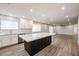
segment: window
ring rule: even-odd
[[[41,32],[41,24],[33,24],[32,32]]]
[[[18,29],[18,21],[16,19],[12,18],[13,19],[9,18],[4,18],[6,19],[2,18],[1,21],[1,29]]]

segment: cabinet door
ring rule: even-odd
[[[18,42],[18,35],[11,35],[11,44],[19,43]]]
[[[4,47],[10,45],[17,43],[18,43],[18,35],[4,35],[0,36],[0,47]]]
[[[24,19],[20,19],[20,23],[18,24],[20,24],[20,28],[25,29],[32,28],[32,21],[30,20]]]
[[[11,44],[10,42],[11,38],[11,36],[9,35],[5,35],[7,36],[2,36],[2,45],[3,47]]]
[[[0,42],[0,47],[2,47],[1,40]]]
[[[0,35],[0,47],[2,47],[2,39]]]

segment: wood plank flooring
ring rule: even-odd
[[[57,36],[53,36],[51,45],[50,45],[43,49],[41,51],[34,55],[35,56],[79,56],[79,47],[77,45],[77,39],[74,38],[74,36],[62,35],[55,35]],[[4,49],[0,49],[0,56],[29,56],[29,55],[24,49],[24,43],[20,44],[14,46],[8,47]]]

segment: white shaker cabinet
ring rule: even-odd
[[[18,35],[1,35],[0,38],[0,47],[3,47],[8,46],[13,44],[18,43]]]
[[[0,48],[1,46],[1,41],[0,43]]]
[[[10,45],[11,36],[9,35],[4,35],[0,38],[2,38],[2,47],[9,45]]]
[[[2,47],[2,39],[0,35],[0,47]]]
[[[32,28],[32,21],[30,20],[24,19],[20,19],[20,23],[18,24],[21,26],[18,26],[22,29],[27,29]]]
[[[18,35],[11,35],[11,42],[10,40],[11,44],[19,43],[18,42]]]

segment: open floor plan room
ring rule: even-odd
[[[0,56],[79,56],[79,3],[0,3]]]

